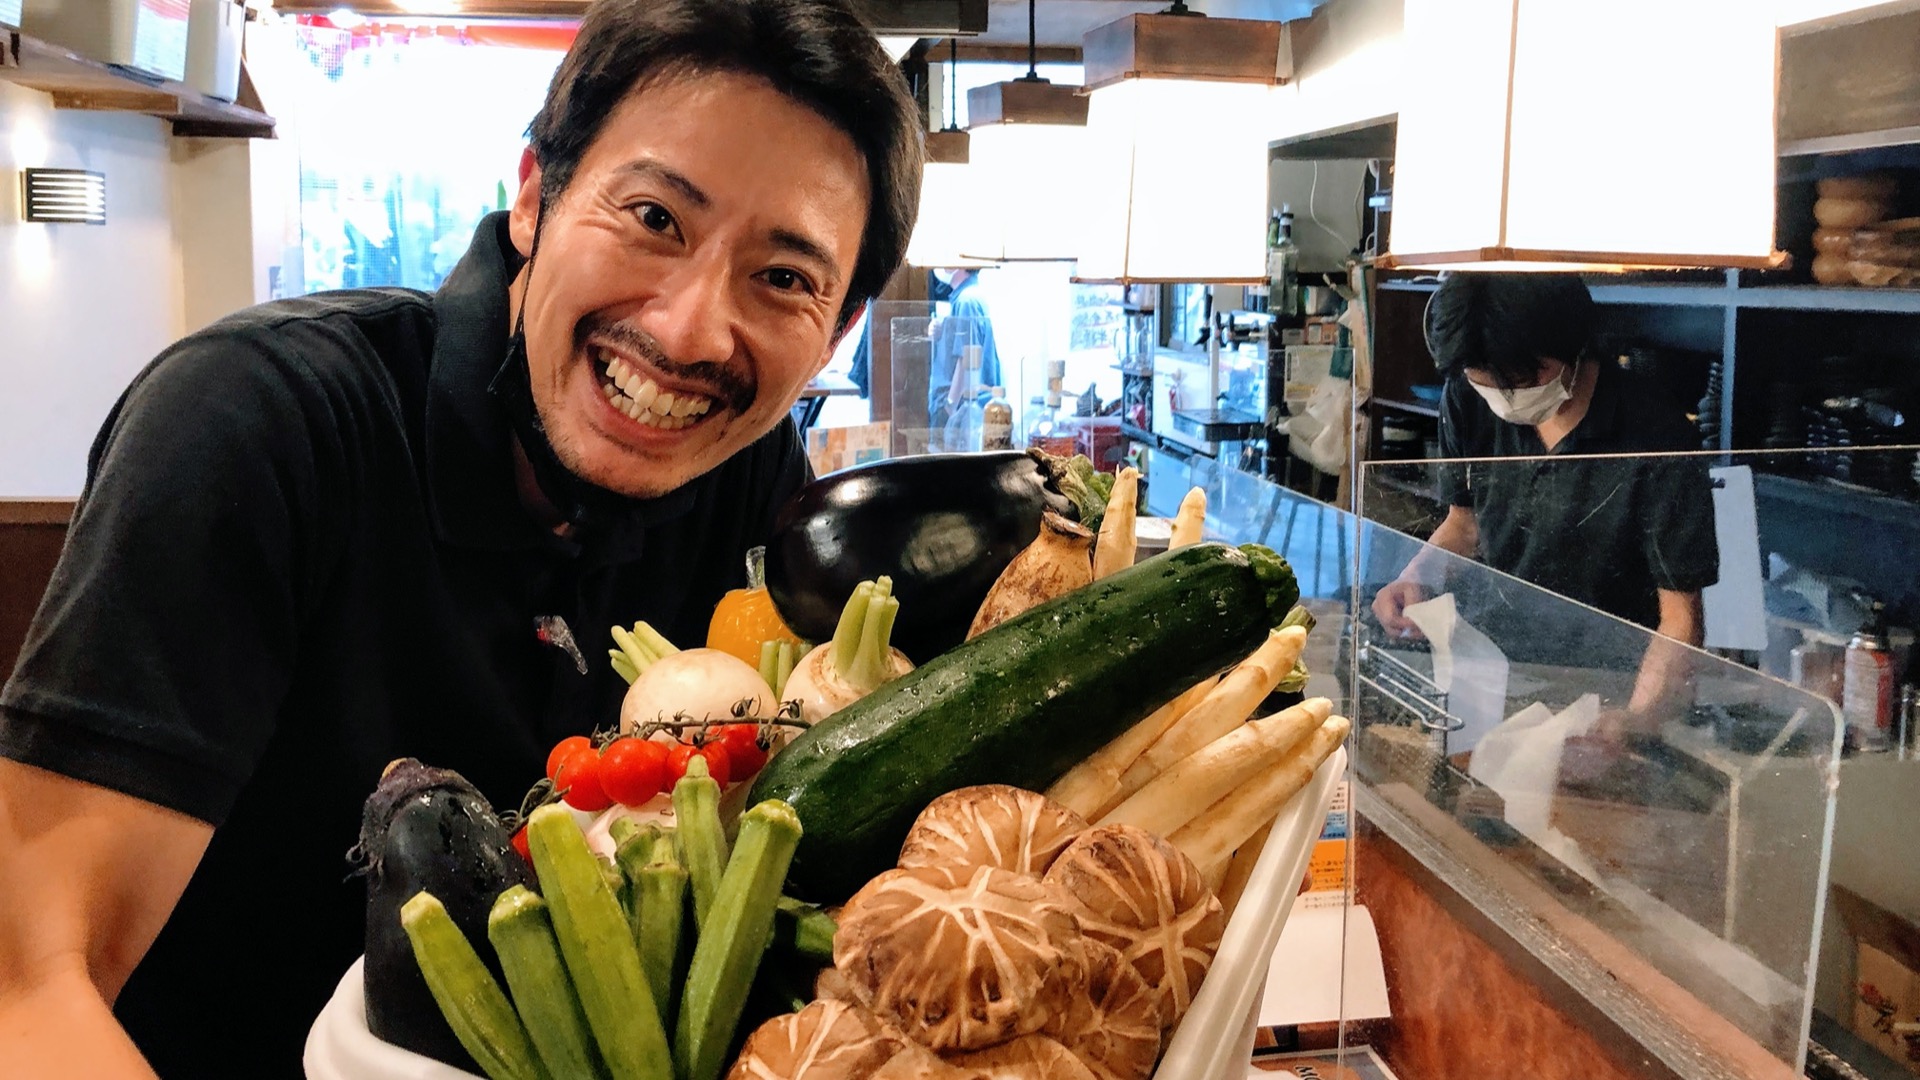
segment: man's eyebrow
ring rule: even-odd
[[[835,267],[834,259],[823,245],[807,236],[792,230],[783,228],[774,228],[770,234],[770,238],[776,247],[816,262],[831,270]]]
[[[673,188],[683,197],[700,209],[710,208],[711,200],[707,194],[683,174],[651,158],[627,162],[618,168],[619,173],[657,180]]]

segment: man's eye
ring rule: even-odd
[[[766,280],[777,289],[784,291],[798,290],[812,292],[812,287],[805,277],[796,271],[785,268],[775,268],[766,272]]]
[[[675,223],[671,214],[663,207],[656,203],[642,203],[635,209],[642,224],[651,231],[666,233],[675,231]]]

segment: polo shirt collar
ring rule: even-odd
[[[692,508],[703,478],[653,500],[627,500],[622,509],[585,531],[577,544],[562,541],[540,526],[520,504],[514,482],[511,427],[503,405],[488,388],[508,358],[511,335],[509,285],[524,263],[512,243],[505,211],[483,217],[469,248],[435,294],[436,331],[429,368],[424,426],[428,499],[439,538],[456,545],[487,550],[555,549],[571,554],[588,551],[596,563],[638,557],[647,529],[682,516]]]
[[[1623,373],[1616,364],[1607,359],[1589,356],[1583,362],[1597,365],[1597,374],[1592,399],[1582,420],[1555,449],[1555,453],[1565,454],[1596,453],[1620,445],[1619,435],[1622,418]]]

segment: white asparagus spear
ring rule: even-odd
[[[1184,497],[1172,522],[1169,549],[1200,543],[1204,536],[1204,524],[1207,505],[1206,493],[1202,487],[1194,486]]]
[[[1099,819],[1096,825],[1127,823],[1160,836],[1169,836],[1244,783],[1277,765],[1286,754],[1321,726],[1329,714],[1301,705],[1241,725],[1181,760]]]
[[[1138,495],[1139,471],[1129,465],[1118,471],[1093,554],[1093,579],[1098,580],[1133,565],[1137,548],[1136,523]]]
[[[1268,638],[1255,652],[1228,672],[1219,685],[1174,724],[1122,775],[1121,790],[1123,797],[1132,795],[1167,768],[1245,721],[1292,669],[1304,646],[1307,632],[1302,626],[1271,631]]]
[[[1074,767],[1047,789],[1046,796],[1090,820],[1108,811],[1124,797],[1119,793],[1120,777],[1148,747],[1220,681],[1218,676],[1205,679],[1155,711]]]
[[[1318,767],[1344,742],[1351,726],[1345,717],[1333,716],[1272,769],[1225,796],[1211,808],[1166,839],[1185,854],[1204,872],[1223,872],[1234,851],[1248,841],[1262,825],[1273,820],[1287,801],[1306,787]]]

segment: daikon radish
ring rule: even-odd
[[[1245,844],[1263,825],[1271,822],[1290,799],[1306,787],[1318,767],[1345,741],[1351,725],[1345,717],[1333,716],[1269,771],[1236,789],[1167,839],[1205,873],[1223,873],[1235,850]]]
[[[1211,677],[1199,683],[1152,713],[1067,772],[1044,793],[1048,798],[1071,809],[1090,820],[1102,815],[1122,800],[1119,787],[1121,777],[1143,752],[1189,709],[1217,685],[1219,677]]]
[[[1297,706],[1239,726],[1170,767],[1097,821],[1098,826],[1119,823],[1132,825],[1161,836],[1169,836],[1238,787],[1276,765],[1286,754],[1321,726],[1327,714]]]
[[[1098,580],[1134,564],[1137,547],[1136,523],[1139,477],[1139,471],[1131,466],[1120,469],[1115,481],[1093,554],[1093,579]]]
[[[1304,647],[1307,632],[1303,627],[1287,627],[1270,632],[1269,637],[1254,653],[1230,670],[1218,685],[1174,724],[1122,774],[1121,796],[1131,796],[1167,768],[1245,721],[1293,667]]]
[[[1169,549],[1177,548],[1201,542],[1204,536],[1204,527],[1207,502],[1204,489],[1196,486],[1191,489],[1182,500],[1171,526]]]

